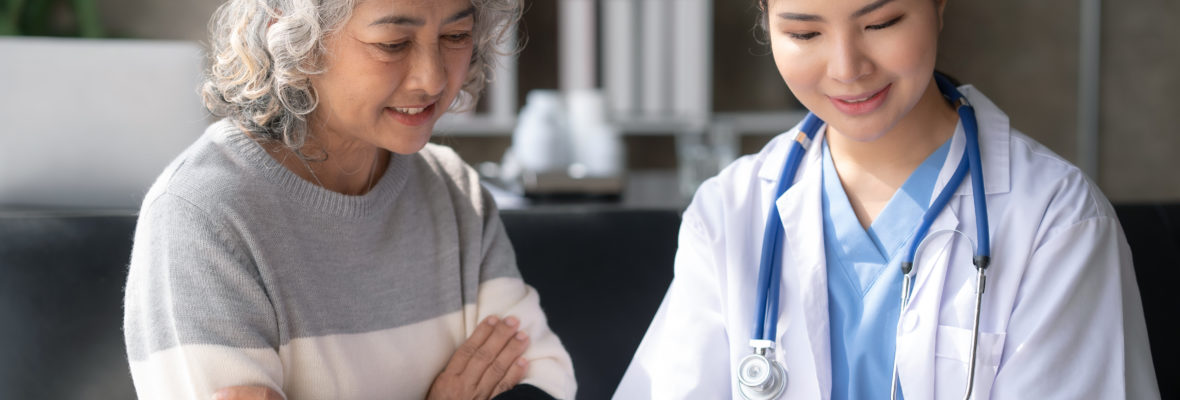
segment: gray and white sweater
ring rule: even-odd
[[[210,126],[202,137],[171,164],[149,190],[139,216],[126,291],[124,328],[131,371],[140,399],[209,399],[216,389],[238,385],[265,385],[284,393],[288,399],[421,399],[455,350],[487,315],[516,316],[532,340],[525,357],[531,362],[524,382],[559,398],[573,398],[576,387],[571,361],[558,338],[549,329],[536,292],[521,280],[513,252],[491,197],[481,188],[476,174],[449,148],[431,145],[410,156],[394,155],[385,174],[367,195],[352,196],[331,192],[299,178],[278,163],[263,148],[226,120]]]

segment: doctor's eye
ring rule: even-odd
[[[887,28],[894,25],[900,21],[905,15],[902,15],[889,20],[885,22],[880,24],[870,25],[866,26],[866,30],[879,30]]]
[[[792,39],[801,40],[809,40],[819,35],[819,32],[796,33],[792,32],[785,33]]]

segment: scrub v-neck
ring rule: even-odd
[[[949,150],[949,139],[917,167],[893,196],[867,230],[862,227],[853,210],[836,171],[827,143],[823,142],[823,206],[824,240],[827,265],[832,371],[832,400],[888,398],[895,347],[896,327],[899,312],[901,276],[899,265],[901,250],[909,239],[929,205],[936,180]]]

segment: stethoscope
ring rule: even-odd
[[[973,332],[965,400],[972,392],[977,351],[982,294],[985,287],[985,272],[990,262],[990,241],[979,146],[978,127],[973,108],[947,77],[935,73],[935,80],[940,92],[955,106],[965,132],[966,140],[965,153],[949,181],[929,207],[916,231],[902,260],[903,283],[901,305],[903,312],[909,302],[915,254],[937,216],[970,171],[976,218],[978,243],[973,262],[977,271],[976,297]],[[787,387],[787,374],[785,368],[773,358],[777,325],[782,238],[784,230],[776,204],[771,203],[764,233],[758,278],[757,311],[752,340],[753,354],[743,357],[736,370],[740,393],[746,400],[776,399]],[[801,122],[799,132],[789,152],[775,192],[775,199],[781,197],[793,184],[803,155],[824,122],[811,112]],[[890,397],[896,399],[898,379],[897,367],[894,363]]]

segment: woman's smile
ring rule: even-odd
[[[411,126],[419,126],[432,121],[436,108],[434,102],[428,105],[405,107],[386,107],[386,113],[393,117],[394,120],[404,125]]]
[[[860,94],[848,96],[828,96],[835,108],[845,114],[852,116],[866,114],[876,110],[885,102],[892,84],[888,84],[883,88],[874,92]]]

